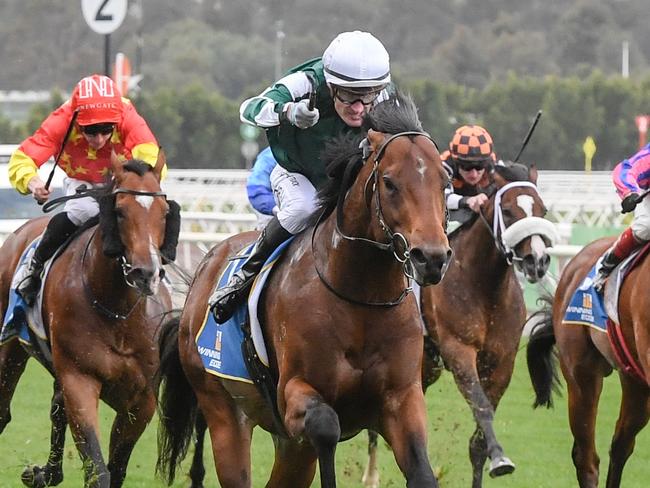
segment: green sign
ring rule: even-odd
[[[247,124],[241,124],[240,129],[240,134],[243,140],[248,141],[253,141],[257,140],[259,134],[259,130],[257,127]]]

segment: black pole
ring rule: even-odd
[[[110,34],[105,34],[104,45],[104,75],[111,77],[110,68],[110,62],[111,58],[110,47]]]

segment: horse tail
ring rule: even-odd
[[[198,409],[197,399],[182,369],[179,353],[178,340],[179,317],[174,317],[163,324],[159,341],[160,358],[158,408],[160,421],[158,429],[158,457],[156,465],[156,474],[166,479],[167,483],[171,484],[174,480],[177,469],[187,453],[192,437]]]
[[[531,332],[527,347],[527,366],[536,397],[533,409],[543,405],[549,408],[553,406],[552,397],[553,390],[560,395],[560,382],[557,371],[557,352],[554,347],[556,342],[553,330],[552,317],[552,297],[548,295],[539,298],[545,305],[539,311],[534,313],[529,320],[537,317],[537,321]]]

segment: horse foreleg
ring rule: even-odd
[[[336,484],[335,465],[334,460],[336,447],[341,435],[339,420],[336,413],[309,384],[298,378],[293,378],[286,385],[284,389],[284,398],[286,403],[285,420],[285,426],[291,439],[299,438],[303,435],[308,438],[315,452],[308,446],[299,446],[297,450],[291,442],[282,444],[285,450],[292,451],[297,451],[294,455],[299,455],[300,463],[297,469],[289,469],[291,461],[285,452],[276,450],[276,461],[274,465],[272,478],[277,483],[270,486],[277,486],[308,487],[314,477],[316,456],[318,458],[322,488],[334,488]]]
[[[127,410],[118,411],[114,420],[111,431],[109,453],[108,470],[110,474],[110,488],[120,488],[125,480],[128,463],[134,447],[154,414],[156,402],[152,391],[147,391]]]
[[[368,461],[362,477],[362,482],[365,488],[379,488],[379,475],[377,467],[377,458],[378,436],[377,432],[368,429]]]
[[[34,488],[40,488],[48,486],[55,486],[59,484],[63,481],[63,468],[62,468],[67,420],[64,406],[63,395],[59,384],[55,381],[54,383],[50,414],[51,424],[51,441],[50,452],[46,466],[39,466],[35,465],[29,466],[22,472],[21,479],[25,485]]]
[[[427,453],[426,411],[423,393],[419,384],[415,384],[405,391],[398,394],[387,395],[382,411],[382,424],[383,434],[393,451],[397,463],[406,478],[408,488],[438,488],[438,484],[430,464]]]
[[[85,484],[86,488],[110,488],[110,475],[101,452],[99,437],[98,407],[101,384],[94,379],[80,374],[64,373],[60,378],[68,421],[71,432],[83,463]],[[70,371],[71,365],[66,365],[67,367],[58,366],[58,371]]]
[[[494,477],[512,473],[516,467],[513,462],[505,455],[502,447],[497,441],[493,426],[494,412],[494,407],[482,387],[477,370],[477,355],[475,349],[451,340],[442,341],[444,348],[443,355],[451,370],[458,388],[470,407],[477,425],[477,429],[470,439],[470,456],[473,467],[473,487],[480,487],[482,482],[482,471],[485,460],[489,457],[491,461],[489,471],[490,476]]]
[[[622,473],[626,462],[634,450],[635,437],[647,423],[650,415],[650,406],[647,388],[638,384],[636,380],[621,374],[622,396],[620,412],[610,450],[610,459],[606,484],[606,488],[617,488],[621,485]]]
[[[205,468],[203,458],[205,433],[207,429],[207,424],[200,410],[197,414],[195,424],[195,433],[194,452],[191,467],[189,472],[190,476],[191,484],[190,488],[203,488],[203,483],[205,476]]]
[[[0,434],[2,433],[11,420],[10,404],[18,382],[25,369],[29,356],[20,344],[18,340],[15,339],[0,345]]]

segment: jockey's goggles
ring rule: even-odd
[[[490,160],[474,161],[470,161],[456,160],[458,168],[464,171],[468,172],[474,170],[480,171],[486,168]]]
[[[80,130],[85,134],[89,136],[95,136],[100,134],[105,135],[111,134],[115,128],[115,124],[111,123],[101,123],[97,124],[83,126],[80,126]]]
[[[383,88],[375,89],[371,91],[366,90],[360,91],[355,91],[343,88],[337,86],[333,86],[333,96],[345,105],[350,106],[360,101],[365,106],[372,105],[379,96]]]

